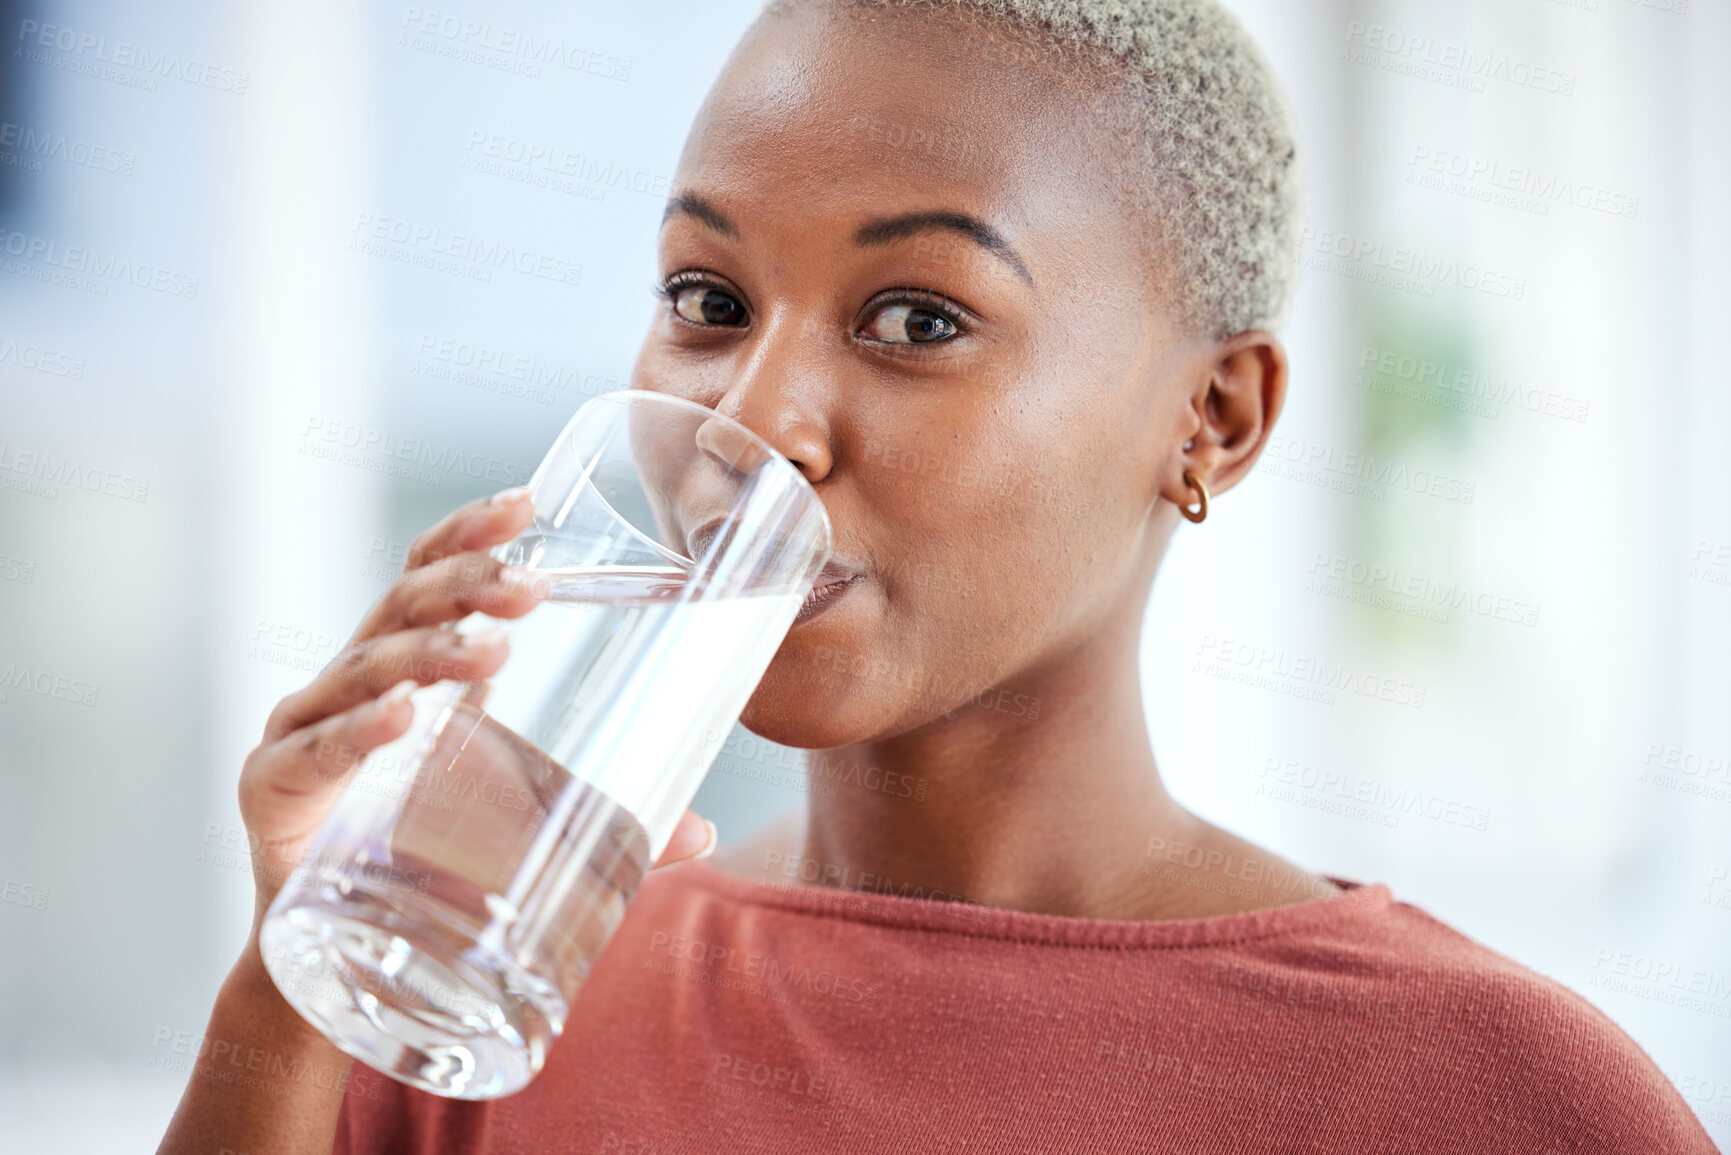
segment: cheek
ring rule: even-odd
[[[1021,640],[1030,644],[1050,633],[1089,582],[1088,571],[1102,542],[1095,529],[1088,496],[1066,480],[1046,475],[1026,475],[1012,480],[991,511],[987,528],[990,543],[989,564],[980,572],[981,600],[975,616],[990,626],[1023,635]]]
[[[1076,484],[1072,470],[1046,468],[1034,449],[1021,444],[992,453],[948,451],[905,443],[878,449],[862,479],[878,524],[890,530],[890,538],[882,542],[879,582],[888,605],[891,633],[937,664],[973,656],[984,640],[1001,652],[1016,643],[1016,630],[1037,634],[1062,612],[1062,604],[1082,579],[1094,533],[1095,498]]]
[[[673,347],[661,330],[671,323],[658,316],[645,340],[631,371],[629,388],[673,395],[712,408],[725,393],[735,374],[728,355],[712,350],[684,350]]]
[[[1089,587],[1110,579],[1100,566],[1127,554],[1123,538],[1105,525],[1096,496],[1059,477],[1095,478],[1092,473],[1032,468],[1032,450],[963,457],[953,448],[942,450],[950,425],[941,437],[880,442],[869,462],[859,449],[846,518],[869,546],[874,578],[850,611],[839,611],[822,635],[812,634],[777,659],[744,719],[753,731],[793,745],[837,745],[914,726],[974,701],[1015,714],[1027,703],[991,697],[1015,671],[1076,625],[1078,605],[1096,600]],[[1020,468],[1005,468],[1000,461],[1021,462]]]

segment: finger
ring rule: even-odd
[[[373,698],[407,678],[423,686],[442,681],[481,682],[495,674],[506,660],[509,650],[506,627],[500,625],[468,635],[432,626],[396,632],[349,647],[325,666],[311,684],[281,700],[265,724],[265,741],[276,741]]]
[[[405,572],[428,565],[458,553],[487,548],[511,539],[532,521],[533,508],[527,487],[514,487],[464,504],[415,538],[406,554]]]
[[[688,809],[683,814],[662,854],[655,863],[654,869],[693,859],[710,857],[718,845],[718,832],[713,823],[701,818],[694,812]]]
[[[251,828],[266,832],[276,841],[290,840],[316,827],[326,815],[332,800],[369,752],[403,735],[414,717],[408,697],[417,684],[406,678],[385,694],[262,745],[248,759],[242,775],[241,791],[243,814]]]
[[[477,611],[499,618],[517,618],[539,604],[546,592],[545,580],[531,576],[531,572],[508,566],[483,552],[468,552],[448,557],[416,570],[405,572],[365,616],[350,640],[351,644],[405,629],[456,620]]]

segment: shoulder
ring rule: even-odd
[[[1461,1089],[1461,1096],[1508,1126],[1557,1139],[1551,1151],[1622,1151],[1715,1152],[1714,1146],[1690,1108],[1645,1050],[1597,1006],[1566,986],[1477,941],[1410,903],[1391,902],[1385,914],[1342,949],[1341,963],[1353,958],[1367,965],[1363,1004],[1385,1045],[1409,1047],[1418,1057],[1412,1074]]]

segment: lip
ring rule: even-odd
[[[813,582],[813,590],[861,576],[863,570],[861,566],[847,558],[832,554]]]
[[[814,580],[812,587],[813,591],[863,575],[863,566],[846,557],[832,553]],[[710,547],[718,527],[728,519],[724,516],[719,516],[709,520],[688,535],[687,556],[696,559]]]
[[[816,617],[840,601],[843,596],[856,585],[863,574],[863,567],[850,559],[833,553],[817,575],[793,623],[797,625]],[[688,538],[688,556],[696,558],[709,548],[718,529],[727,519],[724,515],[709,520],[692,532]]]
[[[726,514],[712,518],[688,534],[686,545],[686,556],[694,560],[699,559],[712,543],[718,529],[727,519]]]
[[[838,576],[831,575],[829,565],[821,572],[794,619],[793,626],[797,626],[822,614],[840,602],[859,582],[862,575],[848,572],[844,564],[837,567]]]

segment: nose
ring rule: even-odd
[[[833,464],[829,425],[823,410],[822,373],[813,366],[811,350],[801,350],[797,327],[783,319],[767,323],[714,409],[755,433],[799,469],[809,483],[815,484],[828,474]],[[710,421],[698,430],[698,445],[721,455],[724,461],[735,462],[744,446],[736,446],[737,434],[729,435],[722,423]]]

